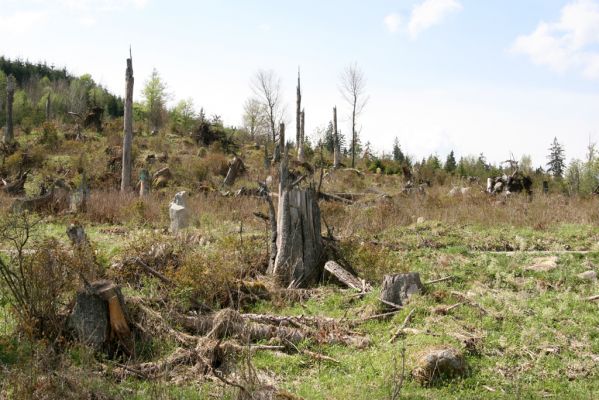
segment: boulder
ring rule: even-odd
[[[463,354],[459,351],[451,347],[442,347],[426,351],[419,359],[416,368],[411,372],[414,379],[423,385],[427,385],[446,378],[454,378],[466,375],[468,368]]]
[[[392,304],[400,306],[415,294],[420,294],[424,292],[424,287],[420,279],[419,273],[404,273],[406,274],[385,275],[383,281],[381,293],[381,300],[388,305]]]

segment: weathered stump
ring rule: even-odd
[[[227,174],[223,182],[224,186],[232,186],[237,178],[243,171],[245,167],[243,161],[238,157],[236,155],[230,163],[230,166]]]
[[[381,300],[386,304],[400,306],[404,304],[409,298],[415,294],[420,294],[424,291],[424,287],[420,279],[420,275],[417,273],[408,273],[404,274],[385,275],[383,281],[381,293]]]
[[[114,339],[116,339],[125,352],[130,355],[134,354],[133,341],[127,318],[124,300],[120,288],[110,281],[101,280],[93,283],[77,293],[75,305],[67,320],[67,327],[73,334],[75,338],[99,351],[114,348]]]
[[[149,173],[146,169],[142,169],[140,172],[139,191],[139,196],[143,198],[144,197],[145,197],[149,194],[151,185]]]
[[[189,225],[189,214],[186,205],[185,197],[188,194],[184,191],[177,193],[174,198],[170,205],[169,210],[169,214],[171,222],[170,228],[172,233],[177,234],[181,230],[185,228]]]
[[[284,124],[281,124],[281,152],[283,156],[281,163],[276,243],[277,247],[277,253],[273,266],[269,270],[276,278],[279,284],[291,288],[299,288],[307,286],[318,278],[322,272],[322,262],[323,246],[321,236],[320,212],[317,195],[313,187],[302,189],[296,187],[289,177],[288,164],[288,155],[284,145]]]

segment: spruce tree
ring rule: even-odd
[[[455,158],[454,151],[452,150],[447,157],[444,168],[448,173],[452,173],[456,170],[457,166],[456,160]]]
[[[394,161],[401,163],[403,163],[405,159],[405,157],[401,149],[397,136],[394,140],[393,151],[393,157]]]
[[[562,179],[565,168],[565,151],[562,145],[558,142],[556,136],[549,149],[550,153],[548,157],[549,162],[547,164],[547,172],[551,173],[555,177]]]

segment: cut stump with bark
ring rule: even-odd
[[[412,295],[424,293],[424,287],[420,279],[419,273],[407,273],[405,274],[385,275],[383,281],[381,293],[381,300],[386,304],[393,304],[401,307]]]
[[[235,156],[231,162],[230,161],[230,166],[227,174],[223,182],[224,186],[232,186],[239,175],[244,171],[245,167],[243,162],[240,157]]]

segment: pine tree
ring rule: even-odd
[[[448,173],[452,173],[456,170],[457,166],[456,160],[455,158],[454,151],[452,150],[447,157],[444,168]]]
[[[397,137],[394,139],[393,152],[393,157],[394,161],[401,163],[403,163],[405,159],[405,157],[400,147],[398,138]]]
[[[558,142],[556,136],[549,149],[550,153],[548,157],[549,162],[547,164],[547,172],[551,173],[554,177],[561,178],[563,177],[563,174],[566,167],[565,164],[565,151],[562,145]]]

